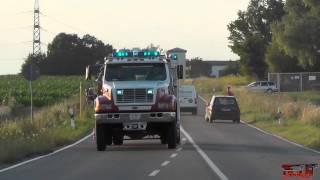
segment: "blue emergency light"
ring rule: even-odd
[[[113,57],[156,57],[160,56],[160,52],[156,51],[149,51],[133,52],[123,51],[120,51],[113,53]]]
[[[171,57],[173,60],[178,60],[178,58],[177,54],[172,54]]]

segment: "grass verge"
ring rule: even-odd
[[[28,119],[23,119],[16,121],[10,121],[0,124],[0,163],[4,164],[18,161],[31,156],[52,152],[56,148],[73,142],[87,134],[92,130],[93,124],[93,116],[92,109],[88,106],[83,105],[82,117],[76,116],[76,129],[72,129],[70,123],[70,117],[68,113],[68,107],[74,107],[78,113],[80,108],[78,97],[73,97],[62,102],[43,109],[35,114],[33,122]]]

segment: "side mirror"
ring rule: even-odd
[[[178,65],[177,68],[177,75],[178,79],[183,79],[183,65]]]

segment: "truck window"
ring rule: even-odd
[[[105,77],[106,81],[162,81],[166,80],[167,75],[166,72],[165,64],[163,63],[146,63],[136,64],[138,63],[131,64],[127,63],[129,64],[108,64],[106,70],[106,75]]]

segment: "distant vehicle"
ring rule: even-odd
[[[270,81],[255,81],[257,82],[253,82],[248,85],[247,86],[248,89],[256,91],[272,93],[272,92],[276,92],[278,91],[277,87],[275,83]]]
[[[186,112],[192,112],[193,115],[196,115],[197,113],[197,95],[195,87],[191,85],[182,85],[180,88],[180,107],[181,111]]]
[[[240,109],[237,102],[236,98],[233,96],[213,96],[211,100],[207,105],[206,109],[205,120],[212,123],[215,120],[231,120],[235,123],[240,123]]]

